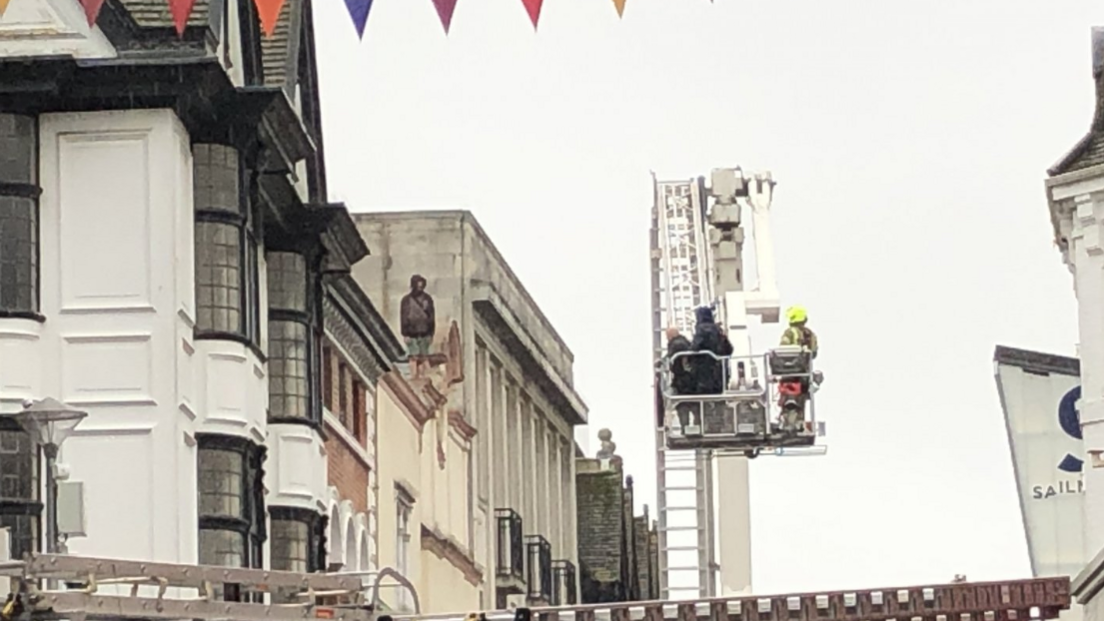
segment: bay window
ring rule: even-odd
[[[261,568],[263,559],[263,545],[266,537],[263,480],[264,449],[245,439],[211,434],[197,436],[198,449],[199,563],[209,565]]]
[[[194,175],[195,239],[196,338],[230,339],[260,348],[260,309],[258,251],[259,210],[252,199],[250,178],[237,150],[232,147],[214,144],[195,144],[193,148]]]

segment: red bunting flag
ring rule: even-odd
[[[613,0],[616,9],[618,13],[619,17],[623,17],[624,7],[625,9],[626,0]]]
[[[537,27],[543,0],[522,0],[523,3],[529,15],[535,30]]]
[[[94,25],[98,17],[99,12],[105,0],[79,0],[86,14],[88,24],[90,27]]]
[[[457,0],[433,0],[436,9],[447,36],[449,31]]]
[[[345,3],[356,28],[359,38],[362,39],[369,13],[372,6],[372,0],[345,0]]]
[[[0,0],[0,15],[1,17],[4,13],[9,3],[9,0]]]
[[[195,0],[169,0],[170,11],[178,36],[182,37],[191,13],[195,4]]]
[[[271,37],[275,30],[278,19],[282,8],[284,4],[284,0],[254,0],[265,37]]]

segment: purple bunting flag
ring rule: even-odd
[[[432,0],[435,6],[440,19],[447,35],[449,31],[453,14],[457,1],[458,0]]]
[[[362,39],[366,24],[372,5],[373,0],[345,0],[345,3],[356,28],[358,37]]]

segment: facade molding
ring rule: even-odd
[[[495,287],[489,282],[476,282],[472,288],[473,304],[476,313],[495,337],[520,364],[525,369],[536,369],[538,373],[532,374],[536,384],[564,418],[572,425],[587,425],[588,409],[573,387],[561,377],[552,364],[536,345],[532,338],[521,326],[519,321],[505,303]]]
[[[467,421],[460,410],[456,409],[450,409],[448,413],[448,420],[450,427],[457,431],[465,440],[470,442],[477,434],[478,430]]]
[[[457,541],[422,523],[421,528],[421,546],[424,551],[429,551],[439,558],[446,561],[462,573],[466,581],[473,586],[478,587],[483,584],[483,568],[478,565],[470,553]]]
[[[426,424],[435,417],[433,410],[424,403],[411,385],[397,371],[392,371],[382,376],[381,383],[396,401],[416,429],[421,432]]]

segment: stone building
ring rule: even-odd
[[[356,265],[353,274],[404,341],[410,363],[411,383],[433,403],[438,455],[444,464],[459,463],[472,477],[455,481],[450,470],[447,485],[435,483],[433,490],[449,489],[448,530],[444,530],[440,513],[435,526],[423,520],[422,547],[433,541],[432,531],[451,532],[455,552],[473,559],[480,577],[472,588],[479,608],[569,600],[576,584],[576,526],[573,427],[586,423],[587,409],[573,387],[572,354],[469,211],[440,212],[356,214],[356,225],[374,254]],[[445,472],[439,464],[433,476]]]
[[[623,474],[622,459],[616,455],[610,432],[604,429],[598,433],[603,445],[595,458],[578,457],[576,465],[581,602],[585,604],[649,600],[659,598],[658,555],[658,536],[645,506],[643,516],[634,516],[633,480]]]

